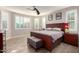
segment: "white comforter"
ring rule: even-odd
[[[49,31],[45,30],[43,31],[34,31],[32,32],[43,34],[52,36],[53,40],[54,43],[57,39],[58,39],[63,36],[64,32],[62,31]]]

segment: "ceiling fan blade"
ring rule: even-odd
[[[34,6],[33,7],[34,9],[32,10],[35,10],[38,16],[40,14],[39,10]]]
[[[41,14],[40,13],[38,9],[36,9],[37,15]]]
[[[34,6],[31,6],[34,8],[27,8],[27,9],[32,11],[36,11],[37,15],[41,14],[40,13],[38,9]]]

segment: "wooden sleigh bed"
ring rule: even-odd
[[[53,38],[51,36],[39,33],[33,32],[31,32],[30,35],[36,37],[40,39],[42,39],[43,43],[43,48],[44,46],[47,50],[52,51],[52,49],[53,49],[63,41],[63,36],[55,41],[56,42],[52,42]],[[64,30],[64,23],[58,23],[56,24],[46,24],[46,28],[57,28],[55,27],[60,28],[61,28],[64,33],[65,28]]]

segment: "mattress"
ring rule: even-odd
[[[53,38],[53,42],[54,42],[58,39],[62,37],[64,33],[63,31],[50,31],[44,30],[42,31],[33,31],[33,32],[42,34],[51,36]]]

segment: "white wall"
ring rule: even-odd
[[[0,30],[1,28],[1,11],[0,13]]]
[[[35,17],[22,14],[17,13],[4,10],[4,11],[9,12],[10,16],[9,21],[9,26],[8,24],[9,28],[9,31],[8,29],[9,32],[8,31],[7,36],[8,38],[20,36],[22,35],[22,36],[27,34],[31,32],[29,31],[32,31],[34,29],[34,25],[33,22],[34,24],[34,19],[37,18],[39,18],[40,24],[39,22],[40,30],[42,25],[41,26],[42,17],[44,16],[40,17]],[[15,15],[18,15],[30,17],[31,21],[31,29],[15,29],[15,21],[14,17],[15,19]],[[0,21],[1,23],[1,18],[0,17]],[[1,15],[1,14],[0,13],[0,15]],[[1,26],[1,24],[0,25]],[[0,27],[0,28],[1,28],[1,27]]]
[[[9,28],[9,31],[8,29],[9,32],[8,31],[7,36],[8,38],[15,37],[19,36],[24,35],[30,32],[32,29],[15,29],[15,18],[14,20],[15,17],[14,16],[15,14],[25,16],[30,17],[31,21],[31,25],[32,25],[31,27],[33,28],[33,22],[34,17],[31,16],[31,17],[27,15],[20,14],[8,11],[6,12],[9,12],[10,16],[9,21],[9,26],[8,24]],[[1,9],[0,11],[0,30],[1,28]],[[4,11],[6,11],[5,9]]]
[[[11,16],[11,23],[10,21],[11,25],[11,28],[10,26],[11,31],[11,35],[12,37],[22,35],[24,35],[30,32],[32,29],[15,29],[15,18],[14,20],[15,16],[13,16],[17,13],[13,13],[12,11]],[[34,17],[27,16],[30,17],[31,21],[32,19],[31,24],[32,25],[33,25],[33,20]],[[17,14],[19,15],[20,15],[22,14]],[[24,16],[26,15],[21,15]],[[32,26],[31,26],[31,27],[32,27]]]
[[[77,15],[78,18],[77,23],[78,23],[77,27],[78,33],[78,45],[79,43],[79,7],[78,10],[78,17]]]
[[[47,24],[52,23],[62,23],[66,21],[66,11],[76,9],[78,9],[79,7],[74,6],[76,7],[72,6],[74,7],[70,7],[60,10],[56,11],[50,14],[53,14],[53,20],[51,21],[46,20],[48,21],[46,22]],[[59,13],[57,12],[62,12],[62,19],[58,20],[56,20],[56,13]]]

